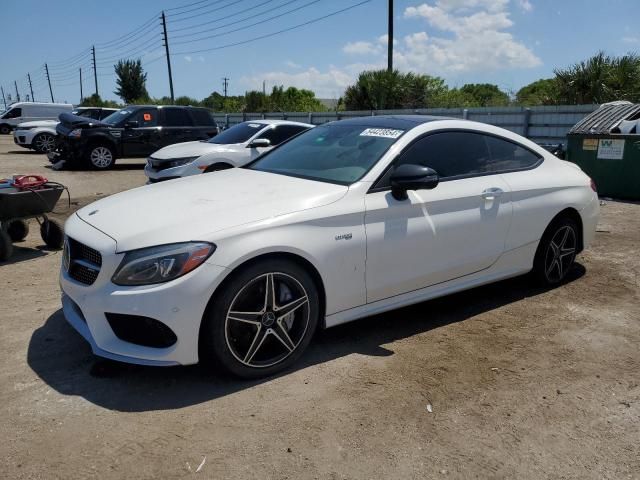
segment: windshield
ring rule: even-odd
[[[102,122],[113,126],[123,121],[126,117],[132,113],[132,110],[127,109],[123,109],[115,112],[103,119]]]
[[[403,130],[379,128],[369,128],[365,126],[334,124],[313,128],[266,154],[247,168],[257,170],[347,185],[359,180],[382,156],[386,151],[404,132]]]
[[[231,127],[212,138],[207,142],[214,144],[233,144],[244,143],[266,126],[265,124],[250,122],[244,122]]]

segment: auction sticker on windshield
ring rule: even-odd
[[[359,136],[367,136],[388,138],[397,139],[404,132],[401,130],[394,129],[374,128],[366,128]]]

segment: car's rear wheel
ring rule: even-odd
[[[271,375],[292,365],[302,354],[310,342],[318,323],[319,311],[318,289],[309,273],[295,263],[278,259],[272,259],[257,263],[236,273],[223,286],[211,303],[204,320],[201,342],[201,356],[203,360],[213,361],[232,374],[245,378],[255,378]]]
[[[540,242],[535,256],[533,272],[544,285],[553,286],[562,283],[565,279],[573,266],[578,247],[578,227],[575,221],[568,217],[563,217],[553,221],[546,230]]]
[[[100,145],[95,145],[89,148],[88,155],[88,161],[94,169],[101,170],[106,170],[112,168],[115,163],[115,153],[111,147],[107,145],[99,144]]]
[[[39,133],[33,140],[33,145],[35,150],[40,153],[47,153],[54,150],[56,145],[56,137],[49,133]]]

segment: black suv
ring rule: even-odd
[[[101,170],[110,169],[119,157],[145,157],[162,147],[181,142],[209,139],[218,133],[218,128],[210,112],[204,108],[180,106],[128,106],[99,121],[66,113],[59,115],[60,122],[56,128],[58,136],[56,150],[48,154],[49,160],[53,163],[64,160],[74,164],[83,164]]]

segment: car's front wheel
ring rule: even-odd
[[[255,264],[234,274],[212,301],[205,316],[202,333],[200,354],[203,360],[211,360],[232,374],[245,378],[255,378],[271,375],[292,365],[302,354],[310,342],[317,325],[320,313],[318,289],[314,281],[307,271],[295,263],[278,259],[269,259]]]
[[[0,124],[0,134],[8,134],[11,132],[11,128],[9,125],[5,124]]]
[[[574,263],[578,247],[578,227],[575,221],[568,217],[562,217],[551,223],[542,237],[537,250],[534,262],[534,273],[542,283],[549,286],[553,286],[559,284],[565,280]]]
[[[115,163],[115,154],[112,148],[107,145],[102,145],[95,145],[89,148],[88,157],[89,162],[94,169],[101,170],[106,170],[112,168]]]
[[[50,152],[54,150],[56,145],[56,137],[49,133],[39,133],[33,140],[33,146],[36,151],[40,153],[46,153]]]

